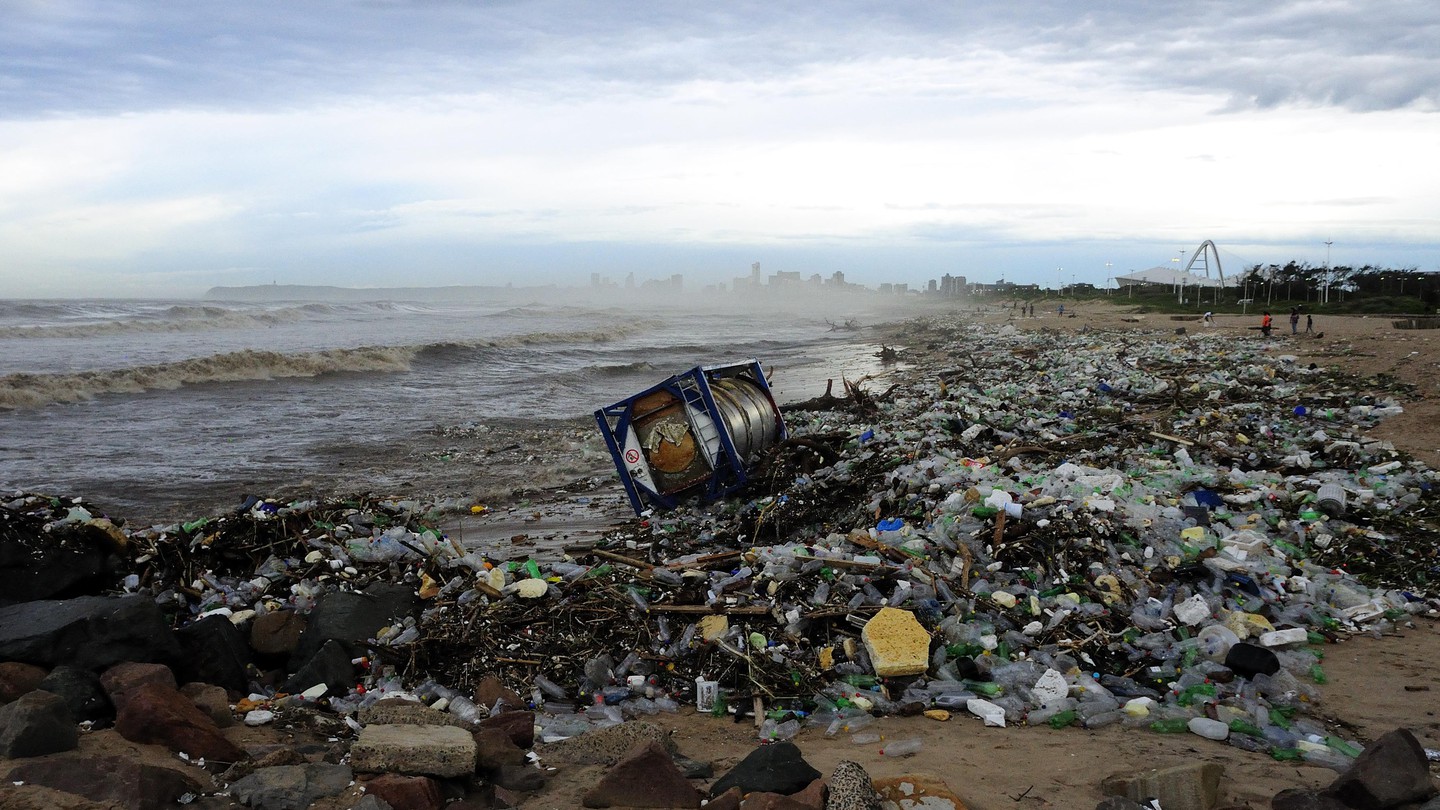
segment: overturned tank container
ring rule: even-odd
[[[648,507],[673,508],[684,498],[697,494],[703,502],[717,499],[743,486],[749,480],[748,469],[763,451],[786,438],[786,429],[759,362],[753,359],[742,363],[718,366],[698,366],[594,413],[635,513],[640,514]]]

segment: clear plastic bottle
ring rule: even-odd
[[[923,747],[923,740],[917,737],[889,742],[881,748],[881,754],[888,757],[900,757],[912,755],[919,752]]]

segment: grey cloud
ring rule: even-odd
[[[11,3],[0,31],[0,117],[185,108],[287,108],[352,97],[407,97],[494,92],[580,98],[617,93],[642,95],[689,80],[740,81],[794,73],[808,66],[890,57],[965,60],[980,52],[1006,52],[1122,89],[1184,88],[1227,97],[1231,108],[1329,104],[1356,110],[1440,106],[1440,21],[1429,0],[1348,0],[1328,3],[1219,0],[1197,4],[1166,4],[1129,0],[1088,6],[1065,0],[1019,3],[1002,0],[960,3],[894,2],[663,4],[558,0],[476,3],[438,0],[206,3],[77,0],[67,3]]]

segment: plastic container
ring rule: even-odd
[[[1316,494],[1315,505],[1318,510],[1332,517],[1341,516],[1345,511],[1347,503],[1347,495],[1345,490],[1339,485],[1332,483],[1328,483],[1319,487]]]
[[[892,741],[884,745],[881,750],[881,754],[888,757],[898,757],[909,756],[918,753],[923,747],[923,739],[913,738]]]
[[[719,695],[719,686],[718,681],[706,680],[698,676],[695,681],[696,687],[696,707],[699,712],[711,712]]]
[[[1205,717],[1196,717],[1189,720],[1187,724],[1188,730],[1199,736],[1216,741],[1223,741],[1230,735],[1230,727],[1225,723]]]

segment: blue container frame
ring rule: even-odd
[[[594,414],[633,510],[638,515],[643,514],[647,505],[672,510],[699,488],[702,502],[711,502],[738,490],[749,482],[749,475],[715,399],[710,382],[731,377],[745,376],[760,387],[774,410],[777,426],[777,442],[786,440],[788,433],[759,361],[752,359],[740,363],[697,367],[674,376],[605,408],[597,409]],[[668,392],[691,408],[709,415],[717,431],[721,447],[715,457],[710,476],[704,481],[668,495],[637,481],[624,459],[625,438],[631,429],[634,402],[660,391]]]

